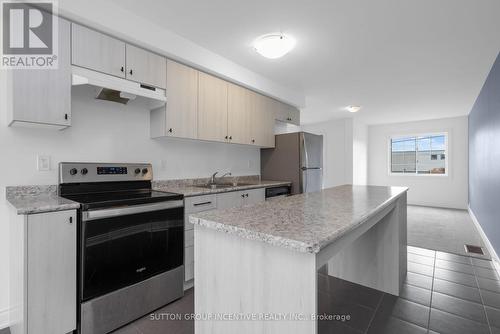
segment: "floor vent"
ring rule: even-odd
[[[470,253],[484,255],[484,253],[481,247],[479,246],[469,245],[465,245],[465,249],[467,253]]]

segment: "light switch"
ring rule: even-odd
[[[38,155],[37,158],[37,167],[38,171],[49,171],[50,169],[50,156],[40,155]]]

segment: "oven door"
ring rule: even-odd
[[[183,265],[184,237],[184,209],[182,200],[176,200],[151,204],[87,211],[82,212],[81,250],[81,301],[85,301],[138,282],[158,274]]]

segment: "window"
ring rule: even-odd
[[[425,175],[436,174],[440,175],[447,174],[447,134],[434,134],[428,135],[405,137],[391,138],[390,147],[390,172],[393,174],[406,174]]]

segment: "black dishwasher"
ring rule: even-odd
[[[290,195],[291,191],[291,189],[289,185],[285,185],[287,186],[278,186],[266,188],[265,195],[266,200],[267,200],[279,197],[285,197]]]

